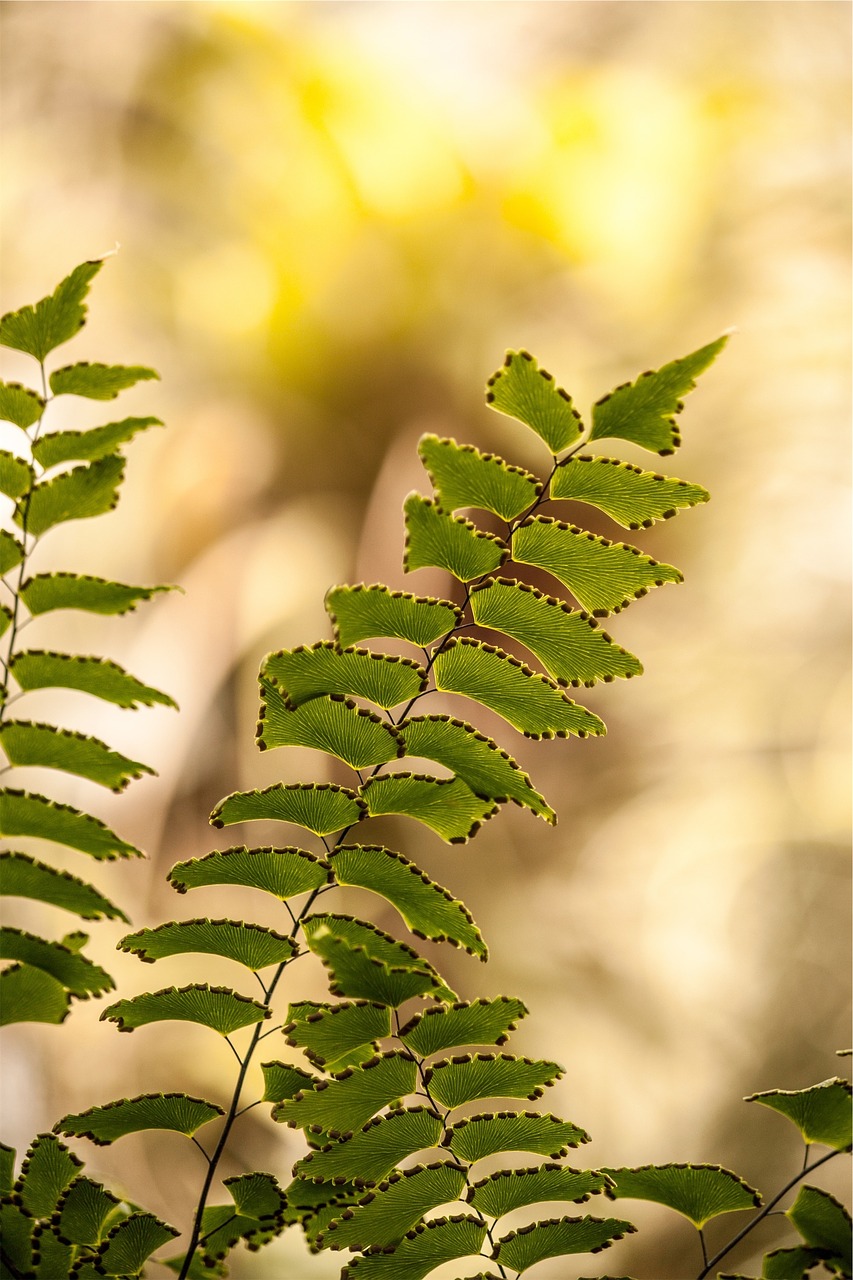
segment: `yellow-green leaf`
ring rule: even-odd
[[[569,499],[590,504],[603,511],[623,527],[633,530],[651,526],[654,522],[675,516],[679,508],[694,506],[709,501],[710,494],[698,485],[642,469],[619,459],[581,455],[566,460],[556,471],[551,481],[550,496],[556,499]]]
[[[504,543],[493,535],[478,529],[469,521],[446,514],[433,502],[414,492],[405,501],[406,542],[403,565],[408,573],[422,567],[436,567],[445,569],[462,582],[473,580],[493,571],[507,558],[508,550]]]
[[[528,351],[507,351],[503,367],[488,380],[486,400],[493,408],[526,424],[545,442],[554,456],[577,440],[583,429],[580,417],[567,392],[556,385],[552,375],[538,366],[537,362]]]
[[[54,395],[71,394],[99,400],[114,399],[123,390],[143,380],[159,379],[159,375],[152,369],[141,366],[110,366],[100,363],[81,362],[52,371],[49,381]]]
[[[490,511],[509,523],[536,502],[543,485],[533,475],[495,455],[482,453],[473,446],[457,444],[455,440],[425,434],[420,440],[419,453],[435,490],[439,505],[446,512],[474,508]]]
[[[424,648],[453,630],[461,618],[461,612],[457,606],[447,601],[392,590],[381,584],[341,586],[330,589],[325,601],[338,644],[345,648],[372,637],[397,637]]]

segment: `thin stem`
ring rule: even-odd
[[[225,1040],[238,1062],[242,1065],[242,1060],[230,1037],[226,1035]]]
[[[698,1234],[700,1242],[703,1260],[705,1267],[708,1265],[708,1255],[705,1236],[703,1228],[698,1228]]]
[[[204,1147],[202,1145],[194,1135],[191,1135],[191,1140],[197,1147],[200,1151],[203,1156],[208,1163],[210,1162],[210,1158]]]

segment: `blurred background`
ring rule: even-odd
[[[512,1042],[519,1052],[561,1060],[567,1076],[543,1101],[593,1135],[573,1164],[719,1161],[768,1191],[789,1178],[800,1160],[784,1121],[739,1100],[756,1089],[803,1087],[835,1073],[848,1032],[848,583],[850,6],[830,2],[485,2],[41,3],[3,3],[3,311],[37,300],[77,263],[121,246],[94,284],[89,327],[54,359],[154,364],[163,377],[123,395],[120,415],[157,413],[168,425],[135,441],[120,509],[95,525],[78,521],[42,541],[38,566],[182,586],[126,619],[44,618],[30,640],[108,655],[176,697],[182,709],[116,713],[68,696],[62,717],[159,769],[119,799],[56,775],[49,793],[90,808],[148,851],[152,863],[94,868],[93,879],[143,927],[173,916],[245,910],[273,925],[278,916],[255,896],[179,901],[163,882],[171,863],[225,846],[206,825],[212,805],[230,790],[323,776],[324,757],[254,750],[257,664],[268,650],[329,636],[322,595],[333,582],[380,581],[417,591],[447,583],[401,572],[403,496],[429,487],[414,450],[424,429],[493,450],[534,470],[545,464],[534,439],[485,407],[482,387],[509,347],[527,346],[585,409],[607,389],[738,327],[735,338],[686,403],[683,448],[663,469],[711,489],[713,502],[636,538],[647,551],[682,568],[687,578],[611,620],[610,633],[645,662],[643,679],[601,687],[583,698],[610,726],[604,741],[531,744],[504,726],[500,736],[560,812],[556,830],[511,805],[469,846],[448,848],[408,823],[383,827],[383,837],[467,901],[493,950],[488,968],[451,949],[439,961],[462,995],[518,994],[532,1011]],[[123,1037],[97,1022],[103,1003],[78,1004],[66,1025],[4,1032],[5,1140],[21,1147],[63,1114],[130,1092],[178,1089],[224,1101],[234,1076],[230,1051],[203,1029],[166,1024]],[[133,1198],[182,1225],[199,1186],[199,1153],[177,1136],[137,1135],[108,1150],[78,1144],[89,1168],[121,1181]],[[536,1280],[569,1280],[595,1269],[675,1280],[698,1270],[695,1236],[674,1214],[626,1204],[643,1229],[602,1259],[540,1264]],[[99,924],[91,951],[117,975],[122,996],[184,980],[236,981],[205,958],[147,968],[112,951],[122,927]],[[257,1109],[244,1118],[226,1174],[260,1166],[286,1179],[300,1140]],[[234,1254],[235,1277],[331,1280],[341,1256],[309,1257],[292,1231],[258,1255]],[[768,1223],[754,1245],[727,1260],[747,1271],[782,1232]],[[95,425],[108,417],[95,405],[72,408],[62,425]],[[4,377],[33,379],[26,358],[3,353]],[[322,980],[304,969],[293,998],[321,997]]]

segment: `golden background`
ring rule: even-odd
[[[119,713],[68,695],[61,722],[94,733],[160,771],[117,799],[57,774],[49,793],[91,809],[150,852],[151,863],[95,868],[92,878],[141,925],[200,912],[275,912],[254,898],[178,900],[163,882],[170,864],[218,847],[206,815],[231,790],[323,775],[320,755],[255,752],[256,670],[265,652],[329,635],[322,595],[332,582],[379,581],[423,592],[427,577],[402,575],[402,497],[428,484],[414,451],[422,430],[451,435],[537,468],[537,443],[483,406],[483,385],[509,348],[528,347],[585,408],[613,385],[706,343],[732,325],[739,331],[685,405],[683,449],[663,469],[709,487],[713,503],[637,537],[643,548],[685,570],[685,586],[656,592],[608,626],[646,665],[643,680],[601,687],[583,699],[609,723],[605,741],[530,744],[506,728],[501,735],[561,814],[556,831],[510,805],[470,846],[449,848],[404,822],[385,837],[467,901],[493,950],[489,967],[446,949],[439,963],[463,996],[515,993],[532,1009],[512,1047],[565,1063],[566,1076],[543,1101],[593,1134],[572,1164],[719,1161],[769,1191],[796,1171],[797,1147],[783,1122],[739,1100],[756,1089],[802,1087],[835,1073],[847,1030],[848,849],[849,5],[840,2],[594,2],[3,3],[3,311],[37,300],[77,263],[122,245],[94,283],[88,329],[55,359],[154,364],[163,377],[123,395],[120,413],[157,413],[168,425],[134,442],[121,507],[102,522],[67,525],[40,546],[38,566],[183,586],[127,619],[91,621],[68,613],[38,622],[37,643],[106,654],[176,697],[182,709]],[[35,1026],[4,1031],[4,1139],[21,1147],[63,1114],[127,1093],[181,1089],[224,1101],[234,1073],[230,1051],[206,1030],[167,1024],[119,1037],[95,1003],[77,1005],[65,1028]],[[85,1160],[166,1219],[183,1222],[200,1177],[200,1156],[178,1136],[135,1135],[107,1151],[76,1143]],[[683,1220],[644,1204],[624,1204],[643,1230],[601,1258],[541,1264],[536,1280],[565,1280],[599,1269],[670,1280],[698,1271],[698,1244]],[[117,977],[122,996],[180,981],[235,982],[231,967],[196,957],[148,968],[111,951],[122,927],[98,924],[92,951]],[[260,1166],[286,1180],[300,1140],[256,1109],[244,1119],[226,1174]],[[341,1255],[309,1258],[294,1230],[258,1255],[234,1253],[235,1277],[298,1280],[338,1276]],[[726,1264],[748,1270],[782,1235],[771,1223]],[[320,995],[322,980],[296,967],[294,998]],[[32,379],[26,358],[4,352],[5,377]],[[63,425],[96,425],[106,411],[84,404]]]

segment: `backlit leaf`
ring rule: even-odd
[[[424,960],[419,963],[407,957],[405,962],[396,964],[374,957],[365,946],[351,943],[339,936],[331,933],[313,938],[311,947],[320,957],[329,972],[329,988],[336,995],[373,1001],[395,1007],[416,996],[444,999],[454,998],[431,967]]]
[[[98,1251],[97,1264],[103,1275],[123,1278],[128,1275],[139,1275],[143,1265],[153,1252],[168,1241],[178,1236],[180,1232],[149,1213],[134,1213],[111,1229]]]
[[[90,780],[114,791],[121,791],[133,780],[145,774],[153,775],[155,771],[149,767],[112,750],[101,740],[68,730],[58,729],[51,725],[24,721],[6,721],[0,728],[0,743],[11,764],[18,766],[37,766],[61,770]]]
[[[405,747],[395,729],[380,720],[378,716],[341,695],[315,698],[291,710],[276,690],[262,687],[260,718],[256,738],[261,749],[293,745],[313,748],[334,756],[356,769],[391,761],[403,753]]]
[[[295,1066],[276,1061],[261,1064],[265,1085],[263,1101],[278,1102],[292,1098],[302,1090],[313,1088],[318,1077]]]
[[[55,432],[42,436],[33,446],[33,456],[44,469],[69,461],[93,461],[114,453],[122,445],[132,440],[135,435],[153,426],[163,426],[161,420],[155,417],[129,417],[122,420],[84,431],[65,431]]]
[[[600,1251],[637,1229],[631,1223],[613,1218],[601,1219],[587,1216],[582,1218],[569,1217],[542,1221],[512,1233],[496,1242],[494,1257],[503,1266],[509,1266],[521,1274],[544,1259],[566,1255]]]
[[[580,1171],[564,1165],[550,1163],[534,1168],[504,1169],[472,1185],[466,1199],[478,1211],[492,1218],[498,1218],[516,1209],[533,1203],[549,1201],[566,1201],[580,1203],[607,1187],[607,1178],[597,1171]]]
[[[70,1273],[75,1251],[72,1246],[61,1241],[47,1222],[37,1224],[33,1232],[33,1252],[35,1264],[34,1276],[36,1280],[54,1280],[58,1277],[64,1277]]]
[[[53,293],[32,306],[26,306],[15,312],[8,313],[0,319],[0,344],[23,351],[40,361],[53,349],[75,336],[85,322],[87,307],[84,302],[91,282],[103,264],[101,260],[83,262],[64,278]]]
[[[223,1184],[227,1189],[240,1215],[251,1217],[261,1222],[278,1219],[284,1206],[284,1196],[282,1190],[274,1176],[267,1173],[254,1172],[225,1179]]]
[[[127,917],[94,887],[69,873],[57,870],[24,853],[0,851],[0,894],[24,897],[51,904],[72,912],[85,919],[113,918],[127,922]]]
[[[14,655],[9,665],[21,689],[26,690],[49,687],[60,687],[76,689],[126,708],[134,708],[140,705],[152,706],[158,704],[176,708],[177,704],[166,694],[143,683],[112,661],[103,658],[89,657],[38,650],[29,650]]]
[[[105,615],[116,615],[132,611],[138,602],[148,600],[158,593],[174,589],[168,586],[143,587],[111,582],[100,578],[69,573],[36,574],[22,585],[20,596],[31,614],[36,615],[59,609],[78,609]]]
[[[321,1246],[331,1249],[381,1247],[393,1245],[430,1210],[458,1200],[466,1184],[466,1172],[452,1164],[446,1162],[428,1166],[417,1166],[404,1172],[395,1172],[355,1205],[344,1210],[320,1238]]]
[[[201,858],[175,864],[169,874],[168,879],[177,892],[183,893],[192,888],[217,884],[239,885],[260,889],[284,900],[332,882],[332,876],[328,866],[312,853],[295,847],[276,848],[272,847],[248,849],[244,846],[236,846],[223,851],[215,851]]]
[[[289,960],[298,950],[293,939],[259,925],[226,919],[197,919],[187,921],[167,923],[152,929],[144,929],[126,936],[117,944],[119,948],[150,962],[175,954],[202,953],[219,955],[232,959],[254,971]]]
[[[807,1272],[818,1265],[823,1255],[822,1251],[799,1247],[784,1249],[777,1249],[765,1255],[762,1261],[762,1280],[805,1280]]]
[[[7,605],[0,605],[0,636],[5,634],[12,622],[13,618],[12,610]]]
[[[39,420],[44,410],[45,402],[35,391],[16,382],[0,382],[0,419],[11,422],[25,430]]]
[[[325,601],[338,644],[344,648],[372,637],[394,637],[408,641],[420,647],[425,647],[452,631],[461,618],[461,610],[450,602],[391,590],[388,586],[359,584],[354,586],[340,586],[330,589]]]
[[[57,1025],[63,1022],[68,1013],[70,996],[62,984],[41,968],[16,964],[0,972],[0,1026],[21,1022],[40,1022]]]
[[[124,477],[125,461],[120,455],[112,454],[97,461],[79,466],[57,475],[53,479],[40,481],[32,490],[28,497],[20,501],[14,517],[19,527],[25,527],[29,534],[40,535],[58,524],[76,519],[95,517],[111,510],[117,505],[119,488]]]
[[[494,409],[520,420],[540,436],[555,455],[577,440],[583,429],[580,416],[573,406],[571,398],[564,390],[556,385],[551,374],[539,367],[535,359],[525,349],[518,352],[508,351],[503,366],[487,382],[486,400]]]
[[[383,965],[424,972],[438,977],[432,966],[412,948],[367,922],[355,919],[350,916],[334,914],[317,914],[304,919],[303,928],[307,945],[325,960],[327,956],[329,941],[336,939],[344,942],[351,948],[362,948],[370,959],[380,961]],[[440,984],[435,993],[437,997],[455,1000],[456,996],[446,987]],[[336,993],[363,999],[379,999],[373,996],[351,991]],[[390,1003],[380,999],[379,1003]]]
[[[433,670],[437,688],[446,692],[458,693],[490,708],[527,736],[536,739],[605,733],[605,727],[599,718],[573,701],[551,680],[534,672],[523,663],[500,650],[464,636],[450,642],[435,659]]]
[[[24,1209],[35,1217],[45,1217],[52,1214],[62,1193],[78,1175],[82,1162],[53,1134],[39,1134],[31,1145],[23,1162],[15,1190]]]
[[[19,564],[24,556],[24,549],[21,543],[8,531],[0,528],[0,574],[4,575]]]
[[[621,543],[614,543],[574,526],[546,517],[536,517],[517,528],[513,540],[513,559],[544,569],[565,585],[583,607],[597,616],[618,611],[648,592],[650,588],[668,582],[680,583],[683,579],[679,570],[642,554],[637,548]]]
[[[542,487],[536,477],[492,454],[484,454],[471,445],[458,445],[455,440],[425,434],[420,440],[418,450],[436,493],[439,505],[446,512],[469,508],[488,510],[509,522],[528,509],[541,493]]]
[[[443,1105],[452,1108],[484,1097],[524,1097],[534,1100],[542,1095],[543,1089],[553,1084],[563,1073],[563,1068],[553,1062],[493,1054],[483,1055],[461,1055],[432,1065],[425,1073],[425,1082],[431,1097]]]
[[[613,1199],[627,1198],[648,1200],[665,1205],[688,1218],[698,1230],[719,1214],[753,1208],[762,1203],[759,1194],[735,1174],[718,1166],[707,1165],[667,1164],[658,1166],[650,1165],[634,1168],[600,1168],[600,1172],[608,1175],[615,1184],[607,1189],[607,1195]]]
[[[850,1082],[836,1077],[809,1088],[797,1091],[771,1090],[751,1095],[746,1101],[755,1101],[784,1115],[795,1124],[807,1144],[820,1143],[842,1150],[850,1147],[853,1137],[851,1133],[851,1095],[853,1091]]]
[[[433,502],[413,492],[405,501],[406,544],[403,563],[406,571],[410,572],[423,567],[437,567],[445,569],[462,582],[466,582],[494,571],[506,558],[508,553],[506,545],[493,535],[477,529],[470,521],[448,515]]]
[[[631,441],[664,456],[673,453],[681,442],[676,416],[682,408],[681,398],[696,386],[695,380],[714,360],[728,340],[726,335],[715,341],[656,370],[644,373],[632,383],[625,383],[599,400],[593,408],[592,428],[588,439],[618,438]]]
[[[414,1016],[399,1032],[399,1038],[423,1058],[450,1047],[473,1045],[500,1045],[506,1042],[510,1032],[516,1029],[517,1021],[526,1015],[527,1009],[520,1000],[501,996],[491,1000],[485,998],[471,1002],[459,1002],[445,1007],[429,1009]]]
[[[448,843],[464,843],[476,833],[482,823],[497,812],[497,807],[492,801],[475,795],[467,785],[458,778],[438,779],[428,776],[403,773],[379,776],[367,782],[361,789],[370,816],[397,814],[410,817],[427,825]]]
[[[4,1196],[11,1191],[15,1180],[15,1162],[16,1154],[15,1150],[4,1143],[0,1143],[0,1196]]]
[[[19,1275],[30,1275],[33,1260],[32,1239],[35,1220],[25,1213],[19,1205],[9,1200],[2,1200],[0,1204],[0,1238],[2,1238],[3,1252],[17,1270]],[[2,1280],[15,1280],[15,1274],[4,1262],[0,1262]]]
[[[447,890],[434,882],[414,864],[395,852],[379,846],[341,846],[328,856],[339,884],[365,888],[383,897],[394,905],[412,933],[422,938],[449,942],[485,958],[488,952],[480,933],[466,907]]]
[[[422,668],[409,659],[374,653],[361,649],[339,650],[333,643],[323,641],[310,647],[300,646],[292,650],[283,650],[269,655],[261,667],[261,677],[269,683],[280,687],[290,705],[294,707],[323,695],[336,694],[362,697],[383,708],[389,709],[414,697],[426,687],[425,673]]]
[[[144,1130],[170,1130],[192,1137],[202,1126],[226,1113],[216,1104],[181,1093],[150,1093],[89,1108],[81,1113],[67,1115],[54,1126],[55,1132],[74,1137],[84,1137],[99,1145],[107,1145],[128,1134]]]
[[[290,1046],[303,1048],[311,1061],[321,1066],[329,1066],[354,1049],[371,1044],[377,1053],[377,1041],[391,1034],[390,1010],[384,1005],[362,1000],[331,1005],[308,1001],[290,1004],[283,1032]]]
[[[18,961],[44,971],[52,976],[74,995],[81,999],[114,988],[113,980],[106,971],[69,947],[57,942],[49,942],[28,932],[4,925],[0,930],[0,959]]]
[[[14,454],[5,450],[0,450],[0,492],[12,498],[16,499],[27,492],[35,482],[35,473],[28,462]]]
[[[439,1143],[443,1130],[442,1120],[433,1112],[425,1107],[413,1107],[374,1118],[346,1139],[309,1153],[294,1167],[296,1172],[307,1178],[355,1180],[368,1184],[382,1179],[405,1157],[422,1150],[431,1150]]]
[[[318,1081],[313,1090],[300,1092],[294,1098],[277,1104],[273,1109],[273,1119],[302,1129],[314,1125],[332,1135],[352,1132],[389,1103],[412,1092],[417,1078],[416,1063],[404,1053],[392,1052],[377,1056],[363,1066],[350,1069],[334,1079]]]
[[[53,370],[48,381],[54,395],[72,394],[98,400],[114,399],[123,390],[145,380],[158,379],[159,375],[152,369],[140,366],[105,365],[101,363],[80,362]]]
[[[9,836],[24,835],[48,840],[71,847],[99,859],[109,860],[120,857],[141,856],[140,850],[120,838],[99,820],[72,807],[56,803],[43,796],[14,789],[0,790],[0,834]]]
[[[270,1017],[270,1010],[263,1004],[225,988],[213,987],[206,984],[192,984],[183,988],[171,987],[119,1001],[105,1009],[101,1015],[101,1021],[115,1021],[119,1030],[128,1032],[150,1023],[167,1020],[189,1021],[206,1026],[225,1036],[242,1027],[255,1024]]]
[[[526,584],[496,578],[471,592],[471,606],[474,619],[480,625],[506,634],[521,642],[537,657],[551,677],[560,684],[590,686],[599,681],[608,682],[619,676],[627,678],[642,673],[642,665],[635,656],[612,641],[611,637],[586,613],[571,609],[562,601],[547,595]]]
[[[76,1178],[65,1191],[57,1204],[55,1228],[60,1239],[69,1244],[95,1246],[101,1242],[106,1224],[120,1202],[118,1198],[90,1178],[81,1176]]]
[[[447,1218],[440,1218],[420,1224],[410,1232],[394,1247],[371,1250],[359,1257],[348,1262],[342,1273],[341,1280],[404,1280],[421,1280],[439,1266],[454,1259],[478,1255],[486,1235],[486,1224],[472,1217],[460,1215]]]
[[[579,1127],[549,1114],[505,1112],[477,1115],[459,1121],[448,1129],[447,1144],[459,1158],[472,1163],[497,1152],[510,1151],[531,1152],[554,1159],[566,1155],[569,1149],[589,1141],[589,1135]]]
[[[623,527],[633,529],[650,526],[656,521],[669,518],[677,514],[678,508],[689,507],[708,501],[710,496],[705,489],[682,480],[647,471],[618,459],[580,455],[566,460],[556,471],[551,481],[550,496],[588,503],[603,511]]]
[[[824,1250],[841,1261],[849,1276],[853,1259],[851,1252],[851,1217],[845,1207],[827,1191],[807,1184],[800,1188],[794,1203],[785,1213],[809,1246]]]
[[[237,823],[258,820],[278,820],[292,823],[322,836],[341,830],[359,821],[367,810],[366,804],[353,792],[333,784],[285,784],[277,783],[263,790],[234,793],[223,799],[212,811],[210,821],[213,826],[219,828]]]

